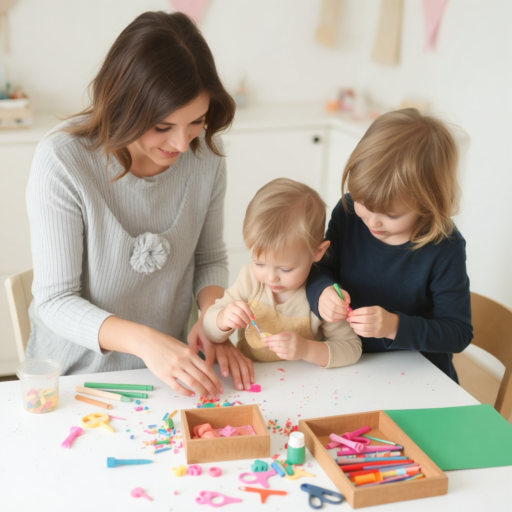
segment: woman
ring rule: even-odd
[[[222,392],[221,383],[211,368],[215,355],[225,376],[230,369],[237,389],[249,388],[254,379],[251,363],[228,342],[217,350],[204,336],[201,317],[190,332],[188,348],[183,341],[193,292],[202,313],[223,293],[227,278],[227,258],[222,236],[226,172],[221,142],[215,135],[230,125],[234,115],[234,104],[219,80],[211,52],[196,26],[182,13],[148,12],[137,17],[117,38],[92,86],[92,106],[69,120],[42,140],[36,151],[27,191],[34,267],[33,302],[29,311],[32,327],[26,357],[46,356],[60,360],[64,374],[122,370],[146,367],[180,394],[214,396]],[[196,354],[200,346],[205,353],[206,362]]]

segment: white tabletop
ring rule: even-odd
[[[286,496],[270,496],[265,505],[260,504],[259,495],[239,491],[238,474],[250,470],[251,460],[204,464],[202,476],[173,477],[170,468],[186,463],[184,449],[175,454],[172,450],[155,456],[142,442],[156,437],[142,432],[150,424],[161,425],[164,414],[175,409],[194,408],[197,400],[179,396],[146,370],[60,377],[60,406],[52,413],[37,415],[26,412],[22,406],[19,382],[0,383],[0,510],[4,512],[135,511],[207,511],[209,507],[194,502],[201,490],[215,491],[243,499],[241,503],[227,505],[229,511],[271,510],[276,511],[308,510],[307,495],[298,488],[305,482],[337,490],[317,463],[307,451],[306,468],[316,478],[288,481],[274,476],[270,481],[271,488],[288,491]],[[299,419],[382,409],[423,408],[471,405],[479,403],[418,353],[394,352],[386,354],[367,354],[355,365],[344,368],[323,370],[304,362],[261,363],[256,365],[256,381],[263,388],[260,394],[234,391],[231,379],[223,379],[225,393],[220,399],[259,405],[265,420],[278,420],[282,427],[289,418],[296,425]],[[437,511],[510,510],[509,487],[512,480],[512,467],[448,472],[449,495],[380,506],[379,511]],[[80,418],[86,414],[103,410],[75,400],[74,385],[83,385],[84,381],[152,384],[156,387],[142,403],[148,411],[134,412],[135,403],[117,403],[109,414],[127,419],[109,422],[116,432],[111,434],[102,429],[86,429],[69,450],[59,447],[73,425],[80,426]],[[153,459],[154,463],[143,466],[106,468],[106,457]],[[271,454],[286,454],[284,448],[287,438],[278,434],[271,434]],[[221,467],[224,475],[216,480],[204,473],[212,464]],[[131,497],[130,490],[140,486],[154,501]],[[181,427],[178,413],[174,418],[176,427]],[[343,503],[339,510],[350,510],[350,505]],[[337,510],[335,505],[326,505],[324,509]]]

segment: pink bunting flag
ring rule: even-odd
[[[424,52],[429,48],[435,48],[439,26],[448,0],[423,0],[423,6],[425,25],[425,41]]]
[[[194,20],[198,26],[205,10],[209,0],[170,0],[170,2],[175,11],[182,12],[187,15]]]

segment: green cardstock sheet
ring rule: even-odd
[[[396,410],[386,410],[385,412],[427,455],[442,471],[451,470],[496,467],[512,465],[512,425],[505,420],[490,404],[443,408]]]

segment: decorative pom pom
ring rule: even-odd
[[[138,272],[148,274],[160,269],[165,265],[170,249],[170,244],[165,238],[157,234],[148,232],[138,236],[135,240],[133,251],[130,259],[130,263],[133,269]]]

